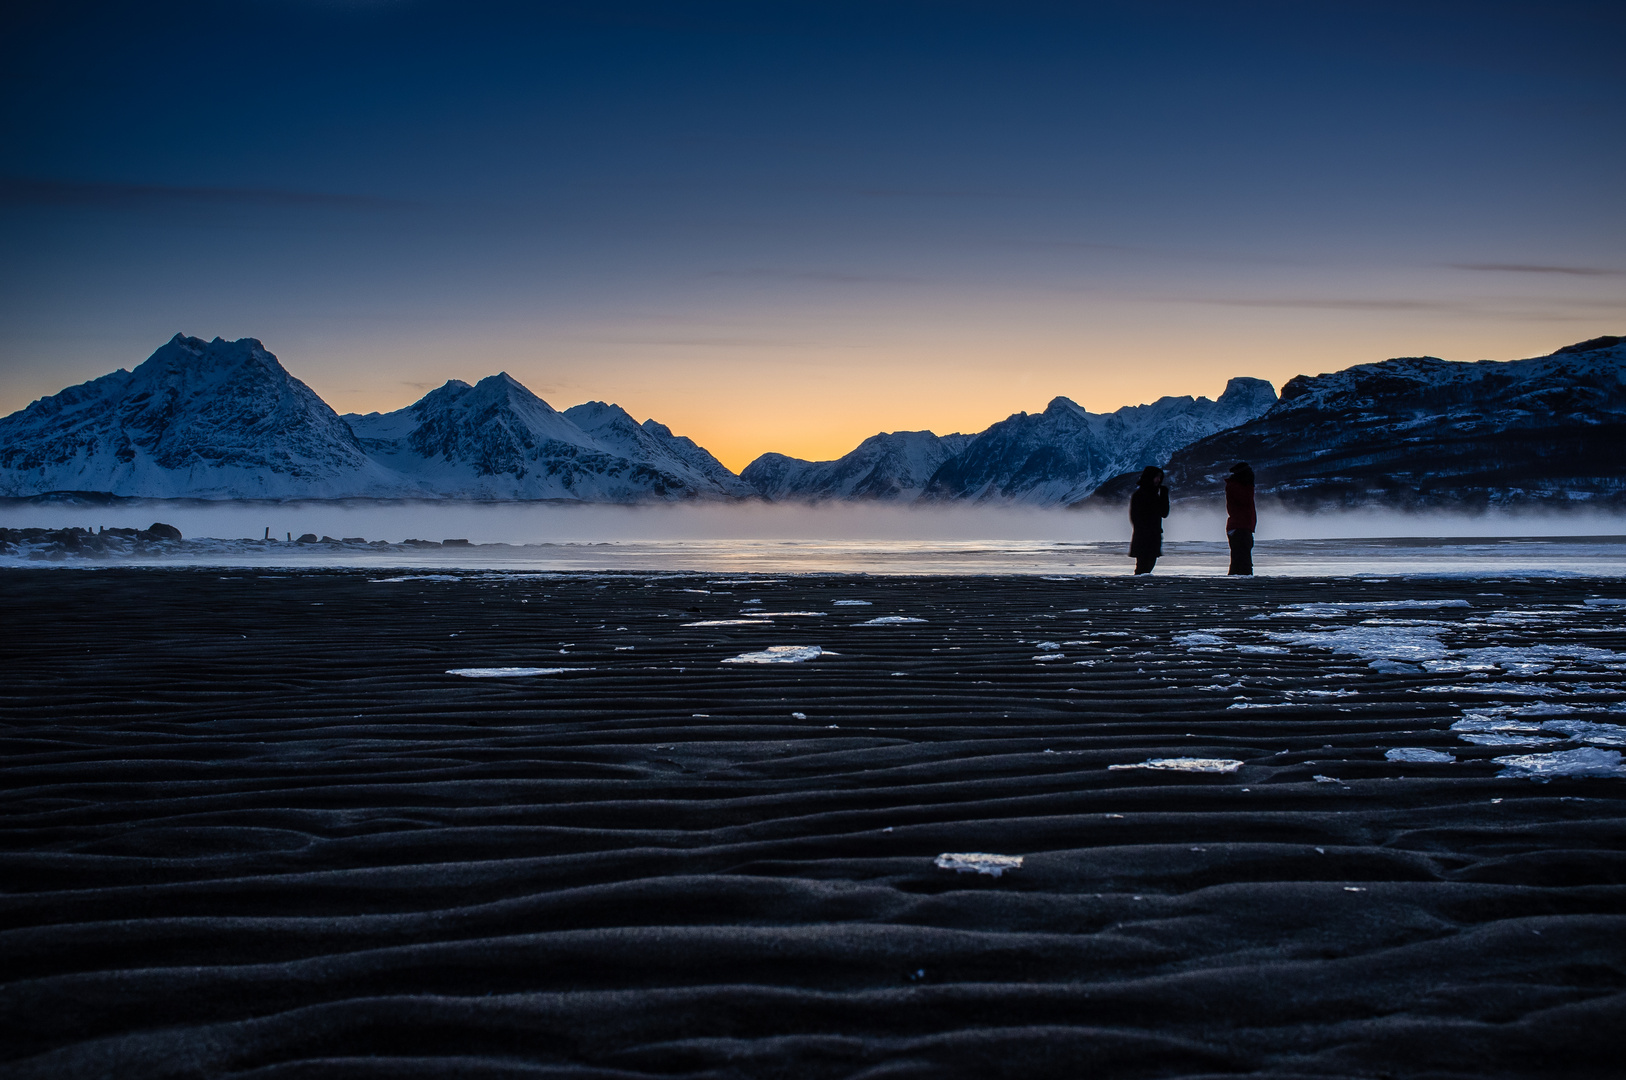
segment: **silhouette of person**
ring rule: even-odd
[[[1136,560],[1135,574],[1150,574],[1157,560],[1161,556],[1162,520],[1169,515],[1169,495],[1164,483],[1164,471],[1154,466],[1146,466],[1130,499],[1129,514],[1133,529],[1129,555]]]
[[[1254,474],[1248,462],[1238,462],[1225,480],[1225,496],[1227,513],[1226,532],[1230,548],[1229,575],[1253,575],[1252,551],[1256,524],[1256,513],[1254,497]]]

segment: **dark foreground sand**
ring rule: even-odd
[[[1468,710],[1542,701],[1595,710],[1626,699],[1626,671],[1597,652],[1518,672],[1389,673],[1302,643],[1277,654],[1265,633],[1431,621],[1450,647],[1549,645],[1626,652],[1626,609],[1582,601],[1626,595],[1620,581],[1329,582],[799,578],[778,584],[712,585],[705,578],[468,576],[372,583],[387,573],[124,570],[0,571],[5,610],[0,707],[5,758],[0,811],[0,1072],[13,1077],[529,1077],[1622,1076],[1626,1055],[1626,779],[1508,779],[1491,759],[1529,749],[1469,744],[1449,729]],[[1465,599],[1471,607],[1282,616],[1284,604],[1412,599]],[[722,665],[722,658],[771,645],[818,645],[837,654],[785,666]],[[1025,857],[1000,878],[937,868],[935,856],[969,851]],[[1230,775],[1108,768],[1165,756],[1241,759]],[[827,614],[779,617],[769,626],[683,627],[756,607]],[[584,669],[526,678],[458,678],[446,669],[514,665]],[[1453,763],[1386,761],[1395,746],[1448,751]],[[922,623],[855,626],[880,614],[924,618]],[[1224,644],[1174,637],[1219,630]]]

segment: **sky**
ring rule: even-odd
[[[7,5],[0,27],[0,413],[143,359],[174,334],[257,338],[339,412],[400,409],[442,382],[507,371],[557,408],[605,399],[693,438],[736,471],[764,451],[831,459],[879,430],[975,431],[1062,394],[1097,412],[1177,394],[1216,396],[1233,375],[1285,380],[1400,355],[1510,360],[1626,328],[1626,13],[1619,3],[889,3],[616,3],[259,0],[84,4]]]

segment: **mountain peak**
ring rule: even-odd
[[[590,432],[607,423],[637,427],[637,423],[621,406],[601,401],[591,401],[564,409],[564,415],[584,430]]]
[[[8,495],[55,489],[96,490],[138,496],[276,497],[295,492],[320,496],[368,471],[369,463],[351,428],[309,388],[288,373],[256,338],[203,340],[178,334],[132,371],[120,371],[41,400],[0,422],[0,467],[11,473],[0,485]]]

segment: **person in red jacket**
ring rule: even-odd
[[[1254,532],[1256,527],[1256,514],[1254,498],[1254,473],[1247,462],[1238,462],[1224,482],[1227,514],[1226,531],[1231,553],[1228,575],[1253,575],[1252,553]]]

